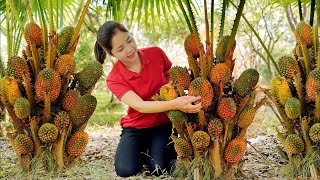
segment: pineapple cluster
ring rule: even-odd
[[[196,176],[205,177],[209,179],[231,176],[245,153],[247,144],[245,138],[247,129],[253,121],[257,109],[265,102],[265,98],[256,104],[254,102],[256,95],[256,88],[259,78],[259,73],[254,69],[247,69],[235,81],[232,75],[234,61],[232,56],[235,46],[228,52],[225,51],[229,38],[227,37],[222,38],[218,44],[215,60],[210,67],[207,60],[210,55],[204,51],[203,44],[197,44],[196,33],[191,33],[185,40],[184,44],[186,53],[188,57],[189,68],[179,66],[175,66],[170,69],[170,76],[172,81],[161,88],[159,96],[161,100],[168,101],[184,95],[203,97],[197,103],[201,102],[202,108],[200,112],[196,114],[190,114],[177,110],[171,110],[167,112],[168,116],[171,121],[176,132],[171,135],[178,157],[174,174],[179,179],[187,178],[196,179]],[[205,66],[201,65],[205,62]]]
[[[18,156],[25,170],[29,170],[31,160],[49,152],[54,157],[57,171],[74,164],[79,157],[84,151],[88,142],[88,134],[84,131],[88,121],[95,110],[97,104],[97,100],[91,93],[95,85],[103,73],[103,67],[99,62],[95,61],[89,63],[79,72],[75,72],[76,66],[74,55],[76,48],[79,34],[73,26],[67,26],[58,31],[48,31],[46,26],[41,27],[31,18],[23,30],[24,38],[27,44],[20,57],[16,55],[9,58],[6,71],[6,75],[0,79],[0,93],[1,101],[5,106],[8,111],[15,128],[16,132],[7,135]],[[79,21],[77,27],[80,28],[81,24]],[[85,14],[86,10],[81,13]]]
[[[297,177],[302,175],[307,176],[311,176],[311,169],[315,168],[319,171],[320,160],[319,156],[320,124],[320,69],[319,42],[317,28],[313,28],[302,19],[297,26],[294,33],[296,41],[296,45],[291,55],[285,55],[280,58],[278,62],[278,66],[280,71],[280,75],[272,79],[270,83],[270,91],[266,92],[277,108],[281,118],[281,122],[284,128],[282,132],[278,131],[278,138],[284,149],[279,149],[282,156],[290,162],[283,168],[286,169],[290,168],[294,171],[284,171],[289,177]]]

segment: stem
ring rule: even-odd
[[[204,110],[200,110],[198,114],[198,120],[200,125],[200,129],[203,130],[204,130],[204,128],[206,125],[206,121],[205,117]]]
[[[305,157],[307,157],[313,152],[312,147],[312,146],[309,135],[309,128],[307,120],[304,118],[303,117],[301,124],[302,129],[303,137],[305,144]]]
[[[40,67],[38,66],[40,66],[39,62],[38,53],[36,46],[33,40],[30,40],[30,46],[32,53],[33,60],[35,71],[35,78],[40,71]]]
[[[19,49],[21,44],[23,32],[22,33],[22,29],[18,29],[15,31],[18,31],[18,36],[17,34],[16,38],[17,36],[16,41],[14,44],[15,44],[13,52],[13,54],[18,54],[19,53]]]
[[[318,49],[319,50],[318,54],[317,63],[317,68],[320,68],[320,45]],[[320,8],[319,7],[319,9],[320,9]]]
[[[7,102],[4,97],[0,97],[0,99],[2,103],[6,108],[10,117],[11,117],[11,121],[12,120],[16,131],[20,134],[24,133],[23,132],[23,128],[21,124],[20,125],[20,120],[18,118],[14,113],[13,110]]]
[[[27,96],[28,99],[31,107],[31,112],[33,112],[34,107],[33,98],[32,87],[30,81],[30,77],[26,76],[26,74],[23,74],[22,76],[25,87],[26,92]]]
[[[302,12],[302,7],[301,0],[298,0],[299,13],[300,21],[304,20]]]
[[[43,12],[44,14],[43,9],[41,3],[41,1],[39,0],[37,0],[38,5],[40,14],[40,19],[42,27],[42,44],[43,52],[43,56],[46,60],[46,55],[47,51],[46,47],[47,43],[47,28],[44,15]]]
[[[174,128],[175,128],[180,136],[180,138],[186,139],[185,138],[183,128],[181,124],[177,123],[173,123]]]
[[[7,38],[7,49],[8,57],[9,59],[12,55],[12,51],[11,36],[10,23],[11,17],[9,16],[10,10],[10,8],[8,8],[10,5],[8,0],[6,2],[6,18],[7,16],[6,20],[6,24]]]
[[[254,110],[258,110],[261,106],[266,104],[267,100],[268,100],[267,97],[264,97],[264,98],[260,100],[256,106],[254,108],[256,109]]]
[[[210,42],[209,31],[208,14],[207,13],[207,5],[206,0],[204,0],[204,8],[205,20],[206,38],[206,45],[207,45],[206,49],[207,47],[206,51],[208,51],[208,46],[210,46]]]
[[[313,25],[313,29],[312,27],[313,33],[313,40],[314,56],[314,57],[316,61],[319,52],[317,52],[317,48],[318,34],[318,22],[316,21]]]
[[[191,139],[194,133],[194,131],[192,125],[190,123],[186,123],[186,125],[189,137]]]
[[[193,32],[191,24],[187,14],[183,6],[182,1],[183,0],[179,0],[177,1],[180,8],[184,16],[186,22],[188,26],[190,33],[192,33]]]
[[[297,91],[298,97],[300,101],[302,109],[305,109],[305,102],[302,86],[301,81],[301,77],[300,72],[299,74],[295,74],[294,76],[295,86]]]
[[[276,107],[278,111],[279,112],[283,122],[285,126],[285,127],[290,134],[293,133],[294,133],[292,126],[284,111],[280,106],[275,99],[268,90],[264,90],[264,92],[273,103]]]
[[[318,121],[319,123],[320,121],[320,93],[317,93],[316,95],[315,110],[315,117]]]
[[[219,142],[218,138],[217,138],[212,141],[211,142],[209,148],[209,157],[213,163],[212,167],[213,166],[215,178],[219,178],[220,177],[222,173],[221,160],[220,151]]]
[[[60,137],[53,145],[53,149],[52,151],[56,158],[56,167],[58,171],[60,171],[64,169],[65,168],[63,156],[64,150],[64,140],[67,136],[67,129],[65,129],[60,133]]]
[[[35,148],[35,157],[38,157],[41,153],[42,155],[43,150],[38,134],[38,127],[37,118],[31,118],[30,122],[32,137],[34,142]]]
[[[306,43],[300,36],[301,35],[297,34],[298,38],[300,39],[301,43],[300,47],[302,48],[303,56],[304,57],[305,71],[306,75],[308,75],[310,71],[310,65],[309,54]]]
[[[230,53],[231,49],[235,46],[235,38],[239,24],[242,13],[244,8],[244,3],[245,5],[246,0],[240,0],[240,3],[237,9],[237,11],[236,18],[235,18],[231,34],[229,40],[226,50],[226,56],[223,56],[228,59],[225,59],[225,60],[227,64],[229,64],[230,69],[233,70],[234,64],[233,62],[232,64],[232,57],[230,58],[231,59],[227,58],[229,53]]]
[[[47,56],[46,60],[47,58],[46,63],[46,68],[53,68],[51,66],[52,62],[51,64],[52,60],[52,57],[53,59],[52,54],[52,38],[50,37],[48,44],[48,51]]]
[[[211,54],[213,54],[214,46],[214,41],[213,43],[214,39],[214,0],[211,0],[211,29],[210,27],[211,31],[211,36],[209,37],[211,37],[210,41],[211,45]]]
[[[49,91],[49,93],[45,93],[45,98],[44,96],[45,102],[44,117],[44,123],[45,123],[49,122],[50,118],[51,110],[50,93]]]
[[[70,47],[73,46],[76,41],[78,36],[79,36],[80,28],[81,30],[81,25],[83,24],[85,16],[88,10],[91,0],[87,0],[87,1],[84,7],[79,20],[78,21],[77,25],[74,31],[74,33],[70,41],[70,43],[68,49],[72,48]]]
[[[249,100],[249,95],[247,95],[241,102],[239,108],[238,107],[237,112],[233,119],[233,122],[237,122],[236,121],[240,115],[242,111],[246,105]]]
[[[18,13],[17,13],[14,5],[12,1],[10,0],[6,0],[7,5],[9,6],[13,14],[18,22],[21,29],[23,30],[24,28],[24,22],[23,24],[20,18],[19,19]]]
[[[272,164],[265,158],[264,154],[260,153],[249,141],[246,141],[248,145],[249,144],[260,156],[264,159],[265,163],[266,161],[268,165],[272,166]]]
[[[284,152],[280,146],[278,146],[276,147],[281,157],[288,161],[289,159],[285,151]]]
[[[287,154],[288,154],[289,151],[287,150],[286,145],[285,137],[281,134],[283,133],[280,133],[276,128],[277,132],[277,137],[280,142],[284,148]]]
[[[245,137],[248,127],[245,127],[244,129],[243,127],[238,135],[238,138],[241,139],[243,139]]]
[[[222,9],[220,24],[219,37],[218,36],[219,40],[223,37],[224,28],[225,18],[225,14],[226,10],[227,2],[226,0],[223,0]]]
[[[280,73],[280,71],[278,66],[271,54],[269,50],[267,48],[257,32],[255,30],[253,27],[243,14],[242,13],[242,17],[245,21],[251,30],[255,35],[258,40],[263,48],[266,52],[268,56],[273,64],[273,65],[278,73],[279,75]],[[230,3],[235,7],[236,7],[234,3],[231,0]]]
[[[196,60],[194,59],[192,55],[188,55],[188,63],[192,72],[194,76],[194,78],[200,77],[199,76],[199,74],[198,69],[196,64]]]
[[[310,17],[310,26],[313,26],[314,15],[315,11],[315,0],[311,0],[311,4]]]
[[[51,39],[54,33],[54,26],[53,19],[52,4],[52,0],[49,0],[48,10],[49,18],[49,23],[50,33],[50,37]]]
[[[207,79],[207,64],[206,59],[207,61],[206,54],[203,53],[203,51],[199,51],[200,53],[199,61],[200,65],[201,72],[201,76],[203,79]]]
[[[204,5],[205,5],[204,9],[205,17],[206,35],[206,42],[205,40],[206,48],[206,54],[207,58],[205,58],[206,63],[205,64],[206,70],[205,77],[206,75],[205,79],[207,76],[207,75],[210,71],[212,67],[213,61],[213,57],[211,44],[212,42],[210,41],[209,30],[210,32],[209,27],[208,19],[207,8],[207,4],[206,0],[204,0]]]
[[[225,130],[223,138],[222,151],[224,151],[226,145],[226,141],[227,139],[229,126],[228,123],[225,123]]]
[[[34,22],[32,11],[29,0],[26,0],[26,6],[29,18],[30,22]]]
[[[278,113],[277,113],[269,101],[267,104],[271,109],[276,116],[282,126],[285,127],[285,126],[282,120],[281,119],[281,118]]]

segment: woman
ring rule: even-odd
[[[117,148],[115,159],[115,169],[118,176],[125,177],[131,176],[141,171],[143,163],[141,159],[146,159],[151,173],[159,174],[165,170],[168,172],[171,170],[171,162],[177,157],[173,147],[173,143],[170,144],[171,124],[168,118],[164,112],[170,110],[177,109],[189,113],[197,113],[201,108],[201,104],[192,105],[202,97],[185,96],[169,101],[154,101],[151,99],[169,79],[169,70],[172,64],[163,51],[163,50],[157,47],[151,47],[138,49],[135,40],[126,28],[120,23],[113,21],[108,21],[99,28],[97,35],[97,40],[94,51],[96,59],[101,63],[103,63],[107,53],[112,56],[118,59],[107,78],[106,82],[108,87],[117,98],[128,106],[127,115],[121,119],[122,132],[119,144]]]

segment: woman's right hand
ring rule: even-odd
[[[201,104],[201,102],[194,105],[192,103],[197,101],[201,99],[201,97],[200,96],[194,97],[196,96],[182,96],[177,98],[173,100],[172,100],[175,106],[175,109],[177,109],[184,112],[189,113],[196,113],[200,111],[202,107]]]

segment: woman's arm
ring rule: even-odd
[[[139,97],[136,93],[132,91],[129,91],[123,95],[121,99],[122,102],[126,104],[130,107],[142,113],[153,113],[164,112],[170,110],[180,110],[189,113],[196,113],[200,111],[201,107],[201,103],[194,105],[191,103],[201,99],[201,97],[187,96],[185,96],[179,97],[173,100],[167,101],[145,101]]]

